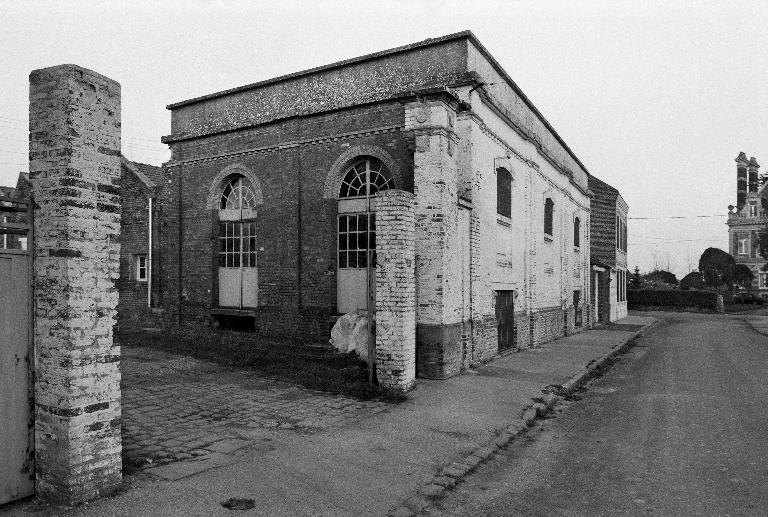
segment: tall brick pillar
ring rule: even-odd
[[[454,129],[456,112],[449,103],[435,99],[414,102],[406,106],[406,128],[414,137],[414,190],[416,197],[417,339],[417,373],[418,377],[443,379],[459,373],[462,367],[464,354],[462,338],[462,247],[459,239],[468,237],[459,235],[458,222],[458,185],[457,143],[459,139]]]
[[[30,175],[35,205],[34,230],[35,455],[36,459],[36,490],[39,495],[56,503],[75,504],[107,494],[121,483],[121,408],[119,348],[112,342],[118,296],[114,283],[119,274],[120,199],[119,192],[121,135],[120,120],[120,85],[113,80],[72,64],[33,71],[30,75]]]
[[[399,190],[388,190],[378,193],[375,199],[376,221],[376,251],[377,255],[376,278],[376,357],[377,377],[381,385],[405,391],[410,390],[415,382],[416,353],[415,348],[416,317],[415,268],[415,243],[414,194]]]

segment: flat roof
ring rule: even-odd
[[[429,38],[422,41],[353,58],[296,72],[201,96],[166,105],[166,109],[170,110],[245,91],[256,89],[262,87],[321,72],[335,69],[413,50],[441,44],[447,42],[462,39],[466,39],[472,42],[500,75],[541,121],[579,166],[588,173],[587,169],[581,161],[560,136],[553,127],[490,53],[470,30],[462,31],[435,38]]]

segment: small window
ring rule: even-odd
[[[747,238],[743,238],[738,240],[738,254],[741,255],[748,255],[750,246],[749,245],[749,239]]]
[[[757,207],[756,203],[752,202],[749,205],[749,215],[750,217],[754,217],[757,216]]]
[[[759,288],[764,288],[768,287],[768,272],[760,272],[759,275]]]
[[[135,255],[135,280],[141,282],[147,282],[147,254],[142,254],[140,255]]]
[[[580,246],[580,219],[581,218],[577,217],[574,220],[574,233],[573,237],[574,247],[579,248]]]
[[[511,219],[511,188],[512,178],[510,172],[500,167],[497,171],[497,214]]]
[[[554,203],[550,197],[545,200],[544,213],[544,230],[545,234],[551,237],[553,234],[553,213]]]

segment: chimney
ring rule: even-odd
[[[736,207],[738,213],[746,203],[746,197],[748,185],[747,182],[747,166],[749,162],[744,152],[740,152],[738,156],[735,160],[737,164],[737,202]]]
[[[751,157],[749,162],[747,166],[748,170],[749,184],[749,192],[757,192],[759,187],[758,173],[759,165],[756,160],[755,157]]]

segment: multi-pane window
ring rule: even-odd
[[[756,203],[752,202],[750,202],[749,207],[749,215],[750,217],[754,217],[757,216],[757,207]]]
[[[545,202],[544,211],[544,231],[546,235],[551,236],[553,235],[553,215],[554,203],[551,198],[546,198]]]
[[[580,247],[580,219],[581,218],[577,217],[574,220],[574,232],[573,239],[574,247]]]
[[[148,255],[143,254],[135,255],[135,280],[142,282],[146,282],[148,277],[147,256]]]
[[[255,208],[255,195],[253,190],[247,180],[242,176],[235,176],[231,178],[222,191],[219,208],[222,210],[233,210]]]
[[[768,287],[768,272],[760,272],[759,275],[759,288],[764,288]]]
[[[511,189],[512,177],[509,171],[500,167],[497,171],[497,214],[501,215],[508,218],[511,218]]]
[[[386,190],[392,187],[392,181],[384,164],[378,159],[371,157],[365,157],[354,163],[347,172],[344,177],[340,190],[340,198],[371,196],[382,190]]]
[[[368,253],[371,252],[371,266],[375,266],[376,233],[375,228],[375,214],[340,214],[338,220],[338,268],[368,268]]]
[[[251,267],[256,267],[256,244],[255,221],[241,221],[239,222],[224,222],[219,224],[219,267],[228,268]]]

